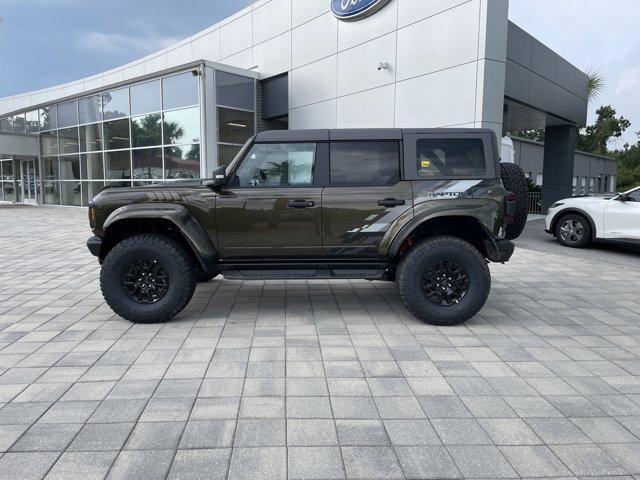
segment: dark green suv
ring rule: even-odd
[[[133,322],[164,322],[179,313],[191,299],[197,281],[207,281],[220,274],[233,279],[358,279],[396,281],[401,297],[410,312],[430,323],[446,326],[462,322],[476,314],[487,300],[491,283],[487,261],[507,262],[515,249],[510,240],[520,235],[526,219],[526,182],[517,165],[499,163],[496,137],[492,130],[468,129],[382,129],[378,130],[308,130],[263,132],[250,139],[228,168],[218,167],[212,179],[197,182],[168,182],[145,187],[105,189],[90,202],[89,217],[94,236],[88,240],[88,248],[101,261],[101,288],[106,301],[117,314]]]

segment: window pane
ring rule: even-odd
[[[236,174],[240,186],[265,187],[292,186],[300,186],[311,185],[313,181],[313,170],[316,144],[255,144],[242,162]]]
[[[90,180],[97,179],[104,179],[104,169],[102,153],[91,153],[80,155],[81,165],[81,178]]]
[[[26,113],[25,117],[26,121],[26,133],[37,133],[39,130],[39,118],[38,111],[34,110]]]
[[[43,156],[48,156],[57,155],[59,152],[59,145],[57,135],[57,131],[49,131],[51,132],[42,133],[40,134],[41,144],[41,152]]]
[[[164,145],[175,144],[198,143],[200,139],[200,123],[199,108],[193,108],[173,111],[164,113],[163,129],[164,133]]]
[[[65,127],[74,126],[78,124],[77,103],[74,99],[73,101],[62,103],[57,106],[58,114],[58,127],[61,128]]]
[[[8,117],[2,117],[4,118],[0,118],[0,131],[7,132],[12,132],[13,130],[12,123]]]
[[[6,181],[12,182],[14,180],[13,171],[13,160],[8,160],[10,161],[5,161],[1,162],[2,164],[2,175],[1,180]]]
[[[128,88],[122,88],[122,89],[107,92],[102,95],[103,118],[106,120],[123,117],[129,115],[129,93]]]
[[[6,202],[13,202],[17,199],[15,199],[15,194],[14,183],[12,182],[8,182],[4,181],[6,182],[2,182],[1,186],[3,195],[3,200]]]
[[[60,180],[80,180],[80,170],[79,155],[72,155],[70,156],[60,156]]]
[[[218,137],[220,142],[242,145],[254,134],[254,114],[250,112],[246,112],[222,108],[218,108],[218,122],[219,128]]]
[[[39,109],[40,125],[40,130],[57,129],[57,107],[54,105],[51,106],[46,107]]]
[[[97,122],[102,120],[101,104],[100,95],[79,99],[79,116],[80,124],[91,123]]]
[[[165,179],[196,179],[200,178],[200,152],[199,145],[190,145],[192,146],[174,147],[167,147],[164,149],[165,161]]]
[[[417,167],[419,176],[473,176],[484,175],[486,170],[483,143],[481,139],[424,139],[417,142]]]
[[[130,151],[121,151],[117,152],[109,152],[105,153],[106,177],[108,179],[131,179],[131,166]]]
[[[129,119],[118,120],[104,123],[104,134],[106,146],[106,149],[115,149],[130,148]]]
[[[25,115],[23,114],[19,114],[21,115],[16,115],[12,117],[13,119],[13,131],[17,133],[26,133]]]
[[[198,101],[199,77],[195,76],[190,72],[171,76],[162,79],[163,103],[164,110],[188,106],[197,105]]]
[[[397,183],[400,177],[399,164],[399,142],[388,141],[390,142],[333,142],[330,148],[331,184],[337,186],[373,186],[392,185]]]
[[[242,148],[241,146],[218,144],[218,165],[230,166],[229,165]]]
[[[154,81],[132,86],[130,87],[131,103],[131,115],[138,115],[151,112],[156,112],[161,110],[161,97],[160,80]]]
[[[59,205],[60,203],[59,186],[59,182],[49,181],[45,181],[43,187],[44,185],[44,203],[48,204],[52,204]]]
[[[80,151],[84,152],[87,151],[96,151],[103,150],[102,123],[87,125],[80,127]]]
[[[43,180],[55,180],[59,179],[58,157],[47,157],[42,159],[43,167],[43,172],[42,176]]]
[[[220,71],[216,71],[217,99],[217,104],[221,105],[249,110],[254,110],[254,105],[255,91],[253,79]]]
[[[101,182],[82,182],[82,197],[83,205],[87,206],[90,200],[92,200],[104,187],[104,182],[100,181]]]
[[[140,147],[162,145],[161,130],[161,113],[156,113],[138,117],[133,117],[131,120],[131,130],[133,147]]]
[[[74,182],[64,181],[59,183],[60,191],[60,204],[68,206],[81,206],[81,181]]]
[[[162,152],[161,148],[154,148],[150,149],[133,150],[133,179],[163,179]]]
[[[73,128],[58,130],[58,137],[60,146],[61,154],[66,153],[77,153],[79,150],[78,127],[73,127]]]

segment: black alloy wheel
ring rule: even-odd
[[[423,276],[424,291],[429,301],[435,305],[444,306],[450,306],[458,304],[467,294],[469,287],[469,275],[466,269],[456,262],[449,260],[441,260],[427,267]]]

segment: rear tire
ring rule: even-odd
[[[500,163],[500,171],[502,180],[506,190],[513,193],[516,197],[515,202],[514,222],[506,225],[506,239],[511,240],[518,238],[520,236],[526,225],[530,200],[527,181],[522,170],[518,165],[511,163]]]
[[[581,248],[587,245],[591,240],[592,233],[590,223],[583,215],[571,213],[561,217],[556,223],[554,231],[556,237],[562,245],[572,248]]]
[[[487,262],[475,247],[460,238],[448,236],[437,236],[423,241],[414,246],[400,261],[397,271],[397,283],[400,296],[407,309],[415,316],[432,325],[449,326],[462,323],[476,315],[486,302],[491,288],[491,277]]]
[[[167,237],[154,234],[143,234],[128,237],[113,247],[104,260],[100,276],[101,289],[106,302],[116,314],[134,323],[153,323],[167,321],[182,311],[192,298],[196,284],[195,276],[196,270],[189,255],[181,245]]]

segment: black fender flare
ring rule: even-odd
[[[591,215],[584,210],[580,208],[576,207],[571,207],[561,210],[555,214],[550,223],[550,229],[551,233],[555,236],[555,228],[557,223],[562,216],[574,213],[575,214],[579,214],[585,217],[589,223],[591,230],[591,239],[592,241],[596,240],[597,236],[596,227],[595,223]]]
[[[178,204],[159,204],[131,204],[120,207],[112,212],[105,221],[103,227],[106,237],[109,228],[124,220],[155,220],[160,219],[168,221],[175,226],[186,240],[195,256],[204,270],[209,273],[216,273],[219,255],[217,250],[205,230],[193,214],[185,206]]]

